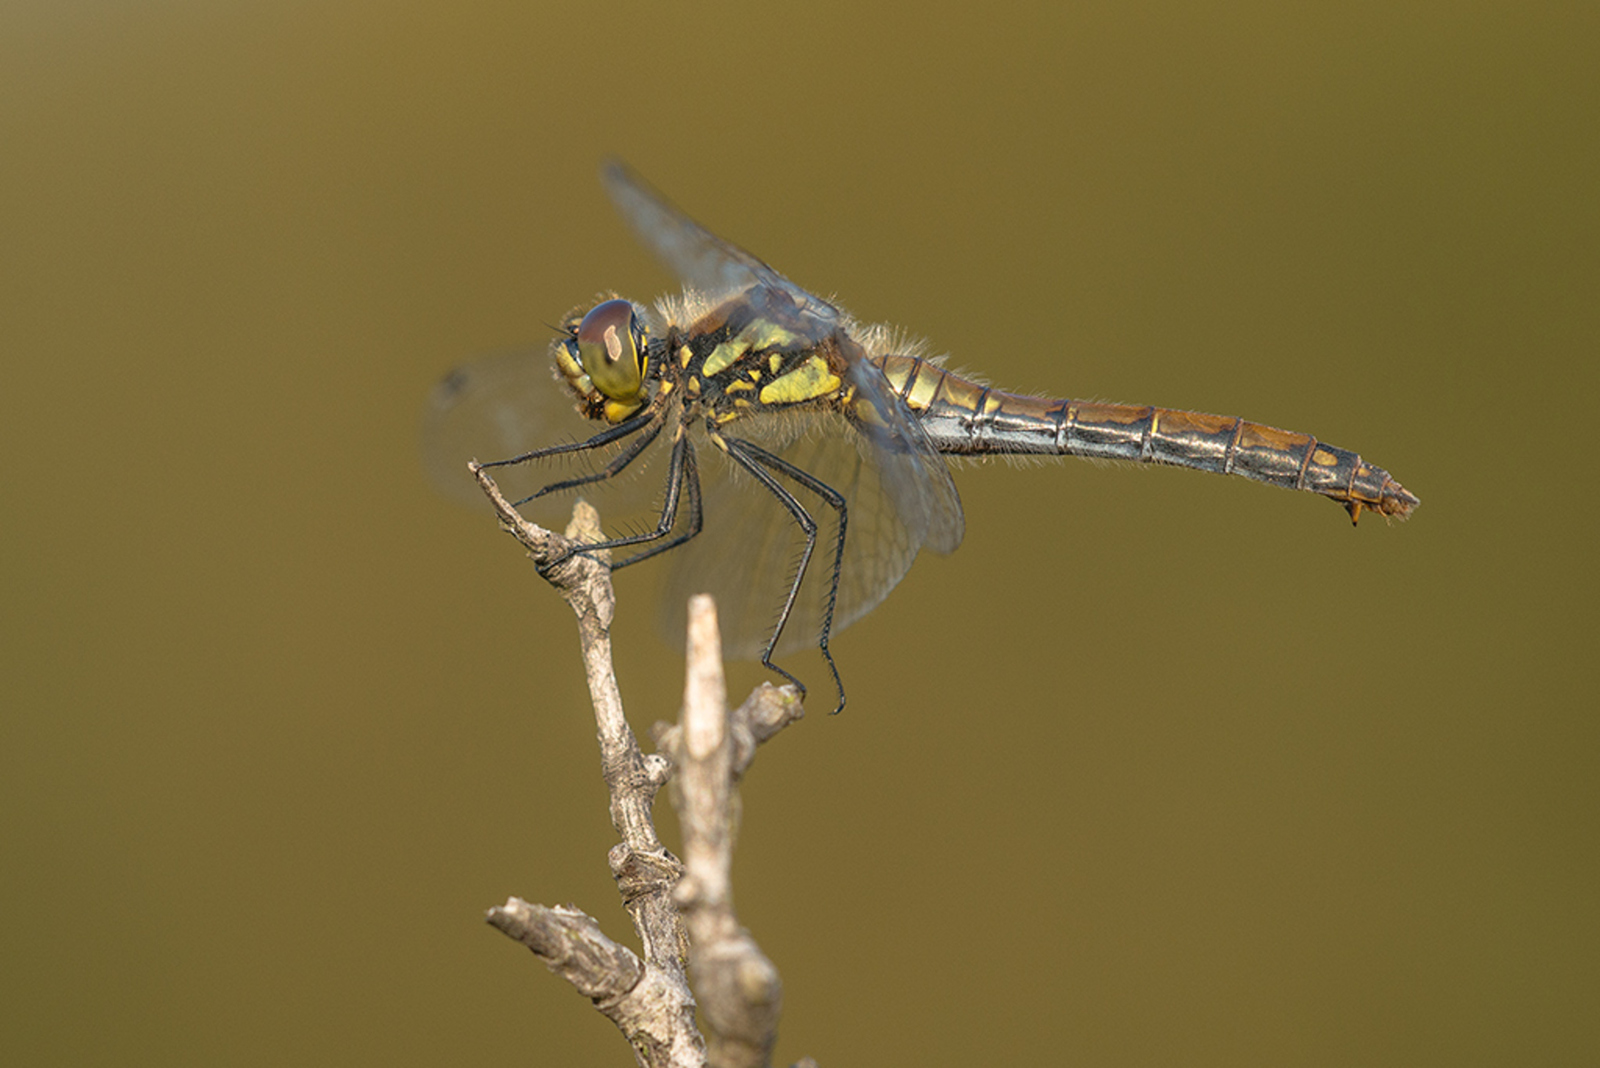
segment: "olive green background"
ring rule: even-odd
[[[1600,282],[1600,8],[1581,3],[995,4],[928,7],[240,2],[9,4],[0,15],[0,515],[4,656],[0,679],[0,1060],[16,1065],[629,1064],[611,1025],[480,917],[508,895],[581,906],[631,942],[604,860],[611,836],[570,616],[489,517],[437,498],[418,470],[416,428],[430,383],[461,358],[550,337],[546,324],[606,287],[648,300],[673,284],[616,219],[595,178],[602,157],[620,153],[700,219],[866,319],[900,323],[1001,386],[1244,415],[1362,451],[1423,498],[1411,523],[1349,522],[1327,501],[1198,473],[1057,464],[960,470],[969,535],[955,556],[924,558],[881,609],[835,642],[852,696],[844,716],[813,715],[764,752],[750,779],[735,875],[741,915],[784,974],[780,1061],[815,1054],[824,1064],[1575,1065],[1600,1058],[1594,425]],[[649,575],[620,576],[619,673],[636,727],[676,713],[682,661],[653,636]]]

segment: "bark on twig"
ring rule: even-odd
[[[629,985],[621,979],[604,988],[617,993],[596,998],[596,1004],[625,1034],[641,1066],[673,1068],[703,1064],[706,1050],[694,1022],[694,1002],[684,971],[687,955],[685,927],[670,897],[682,865],[659,841],[650,814],[655,795],[671,773],[665,757],[643,755],[626,720],[612,667],[610,633],[615,604],[607,559],[572,553],[584,543],[601,540],[598,515],[580,500],[565,538],[527,521],[502,496],[490,476],[475,463],[470,469],[495,508],[503,528],[527,548],[539,573],[554,585],[578,617],[580,643],[600,744],[602,773],[609,792],[611,821],[621,840],[607,856],[644,950],[642,965]],[[572,941],[530,942],[516,899],[489,914],[491,923],[529,945],[554,971],[569,978],[567,951]],[[582,974],[581,992],[602,987],[591,975]],[[591,920],[584,936],[605,938]],[[599,953],[618,961],[620,946]]]
[[[553,908],[528,903],[514,897],[504,906],[490,910],[489,922],[504,933],[526,945],[557,974],[566,979],[584,995],[598,1001],[620,997],[632,990],[644,975],[644,965],[634,953],[605,936],[594,919],[574,908],[560,906]]]
[[[640,1065],[679,1068],[765,1068],[774,1042],[782,988],[776,971],[733,914],[729,870],[738,814],[737,779],[748,769],[757,746],[804,713],[792,689],[763,685],[730,717],[727,711],[715,612],[709,598],[696,598],[690,609],[690,660],[682,726],[656,728],[659,754],[643,755],[625,718],[611,663],[610,630],[615,604],[606,554],[578,555],[572,550],[601,539],[597,514],[580,500],[565,538],[528,522],[505,500],[487,473],[475,463],[470,468],[497,511],[502,526],[527,548],[540,574],[553,584],[576,613],[614,827],[620,839],[607,857],[644,950],[643,959],[606,936],[592,918],[572,907],[549,908],[514,899],[488,913],[490,924],[523,943],[623,1030]],[[672,776],[675,762],[680,781],[672,796],[684,830],[687,865],[666,850],[655,831],[650,810],[657,792]],[[695,1025],[695,999],[685,975],[686,962],[691,965],[709,1045]]]
[[[673,896],[685,911],[690,939],[693,982],[707,1031],[708,1064],[716,1068],[763,1068],[768,1064],[781,1008],[781,983],[776,969],[738,922],[733,909],[730,871],[734,834],[735,788],[732,739],[715,609],[710,598],[702,595],[689,600],[689,660],[680,738],[676,752],[678,773],[672,796],[683,832],[685,872]]]

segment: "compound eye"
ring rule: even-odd
[[[624,299],[612,299],[597,305],[585,315],[577,329],[576,338],[580,361],[595,387],[609,399],[626,401],[637,399],[641,389],[644,357],[644,330],[637,320],[631,303]]]

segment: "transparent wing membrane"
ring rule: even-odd
[[[528,349],[492,355],[457,367],[436,385],[425,411],[421,436],[424,469],[435,486],[451,498],[480,507],[486,500],[467,469],[467,462],[502,460],[545,446],[587,440],[603,427],[579,414],[568,391],[554,378],[548,351]],[[528,519],[557,531],[566,528],[575,496],[583,496],[599,507],[608,529],[631,533],[647,518],[652,525],[659,509],[665,467],[659,462],[657,442],[618,479],[529,501],[520,509]],[[566,453],[535,463],[497,468],[491,473],[506,497],[513,501],[524,499],[553,483],[600,471],[625,445],[620,442],[599,450]]]
[[[643,244],[688,286],[712,298],[754,289],[783,293],[816,322],[812,328],[822,333],[838,323],[840,313],[829,303],[804,290],[752,254],[716,236],[689,217],[623,163],[613,160],[602,169],[602,182],[620,213],[626,218]]]
[[[683,606],[691,593],[710,592],[717,597],[725,647],[736,658],[757,658],[772,634],[804,544],[803,532],[780,502],[716,448],[702,448],[706,522],[701,536],[675,552],[663,602],[662,630],[669,640],[681,641]],[[909,523],[885,480],[875,447],[839,414],[823,412],[804,420],[752,420],[737,432],[842,494],[848,503],[845,551],[832,628],[835,633],[867,614],[904,577],[922,543],[927,523],[914,509]],[[839,516],[821,497],[779,473],[778,478],[819,525],[817,546],[777,651],[781,655],[817,646],[831,586]]]

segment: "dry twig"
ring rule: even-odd
[[[763,685],[730,717],[727,706],[714,604],[702,596],[691,601],[688,678],[681,726],[657,728],[658,754],[643,755],[624,715],[612,667],[609,631],[615,608],[608,560],[572,552],[601,538],[597,514],[580,500],[565,537],[526,522],[505,499],[486,472],[474,463],[471,469],[506,529],[526,547],[540,573],[554,585],[578,616],[580,641],[596,721],[613,825],[620,838],[607,857],[644,950],[643,959],[604,934],[595,920],[573,907],[548,908],[513,898],[488,913],[489,923],[521,942],[595,1004],[626,1036],[639,1063],[650,1068],[763,1068],[770,1059],[781,1002],[780,977],[733,914],[729,872],[738,811],[737,780],[748,768],[757,746],[804,713],[792,690]],[[672,796],[685,838],[685,863],[661,845],[650,812],[657,791],[671,778],[676,765],[678,782]],[[696,994],[708,1039],[695,1027]],[[693,969],[693,994],[685,973],[685,962]]]

